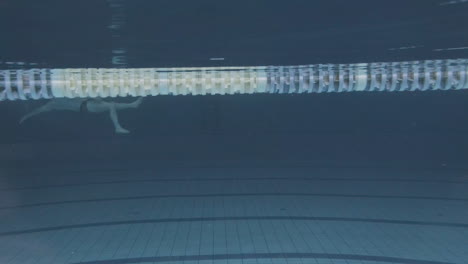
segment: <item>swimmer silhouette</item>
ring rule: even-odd
[[[91,99],[87,98],[66,99],[66,98],[53,99],[23,116],[19,122],[21,124],[28,119],[39,114],[51,111],[64,111],[85,112],[94,113],[109,112],[111,121],[112,120],[116,133],[123,134],[131,133],[129,131],[121,126],[118,119],[118,115],[117,111],[122,110],[138,108],[142,102],[143,98],[141,97],[130,103],[120,103],[101,100],[103,99],[95,98]]]

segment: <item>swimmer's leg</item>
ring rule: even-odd
[[[122,110],[134,108],[138,108],[141,104],[143,100],[143,97],[139,97],[138,99],[130,103],[114,103],[117,110]]]
[[[109,107],[109,109],[110,117],[113,123],[115,130],[115,132],[121,134],[126,134],[131,132],[127,130],[122,127],[119,122],[118,117],[117,111],[116,107],[114,103],[108,103]]]
[[[25,115],[20,119],[19,124],[21,124],[28,119],[41,113],[48,112],[55,109],[53,106],[53,101],[50,101],[45,104],[37,108],[30,112]]]

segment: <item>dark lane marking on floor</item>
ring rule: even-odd
[[[364,195],[342,194],[318,193],[227,193],[225,194],[219,193],[217,194],[183,194],[161,195],[154,195],[132,196],[119,197],[101,198],[92,199],[70,200],[50,202],[35,203],[11,206],[4,206],[0,207],[0,210],[4,210],[36,207],[69,204],[90,203],[97,202],[122,201],[152,199],[175,198],[198,198],[221,197],[239,197],[260,196],[291,197],[329,197],[352,198],[386,199],[399,199],[422,200],[456,201],[468,202],[468,198],[431,197],[423,196],[403,196],[381,195]]]
[[[77,187],[99,185],[117,184],[126,183],[137,183],[160,182],[189,182],[230,181],[267,181],[271,180],[292,181],[317,181],[334,182],[338,181],[349,182],[397,182],[420,183],[429,183],[452,184],[468,184],[468,181],[460,180],[449,180],[429,179],[425,179],[385,178],[380,179],[372,178],[324,178],[302,177],[261,177],[241,178],[223,178],[216,177],[212,178],[193,178],[151,179],[129,180],[107,181],[82,183],[64,184],[33,186],[6,188],[0,188],[0,191],[11,191],[28,190],[47,189],[56,188]]]
[[[167,256],[145,257],[135,258],[100,260],[95,261],[79,262],[72,264],[128,264],[147,263],[151,262],[155,263],[162,262],[202,261],[209,260],[213,261],[218,260],[234,260],[257,259],[298,259],[302,258],[307,259],[322,259],[366,261],[370,261],[387,263],[410,264],[453,264],[455,263],[436,261],[405,258],[381,256],[347,254],[316,253],[250,253],[246,254],[226,254],[204,255]]]
[[[6,236],[26,234],[42,232],[81,228],[122,225],[160,223],[176,223],[189,222],[232,221],[243,221],[256,220],[260,221],[265,220],[288,220],[311,221],[327,221],[350,222],[372,223],[395,224],[409,225],[430,226],[444,227],[463,228],[468,228],[468,224],[462,223],[440,222],[419,221],[403,220],[380,219],[336,217],[321,217],[299,216],[247,216],[243,217],[208,217],[186,218],[166,218],[146,219],[122,221],[118,221],[100,222],[81,224],[55,226],[39,228],[0,232],[0,236]]]

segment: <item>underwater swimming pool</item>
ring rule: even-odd
[[[87,264],[164,263],[234,264],[383,263],[417,264],[468,263],[468,117],[466,81],[468,2],[439,0],[411,1],[306,1],[122,0],[64,1],[0,0],[0,96],[0,264],[82,263]]]

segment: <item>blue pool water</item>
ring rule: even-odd
[[[140,107],[119,112],[119,121],[131,133],[116,134],[108,113],[52,111],[35,116],[20,124],[21,117],[45,104],[46,100],[0,101],[0,264],[84,263],[89,264],[165,263],[235,264],[384,263],[419,264],[468,263],[468,90],[443,91],[226,95],[145,97]],[[0,0],[0,70],[82,68],[200,67],[370,63],[468,58],[468,2],[461,0],[389,1],[290,0],[221,1],[207,0],[65,0]],[[131,103],[135,98],[116,98],[120,104]]]

